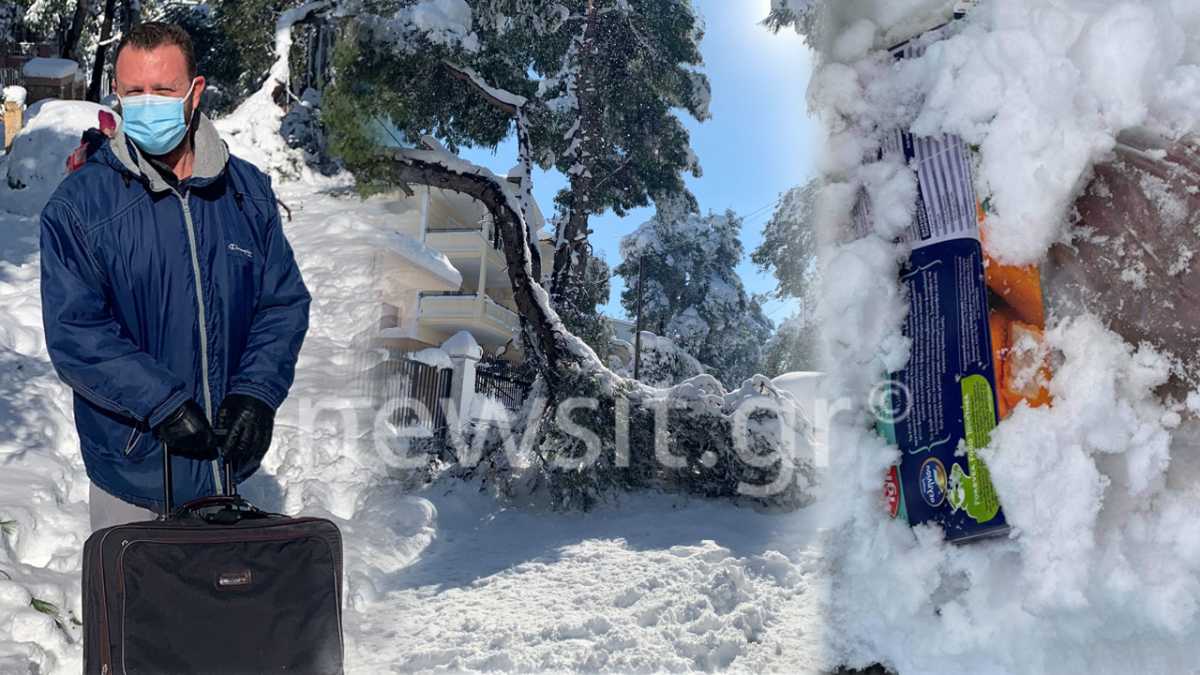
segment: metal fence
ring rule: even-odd
[[[438,435],[444,434],[447,426],[442,400],[450,396],[453,371],[405,358],[393,358],[382,362],[367,371],[366,380],[370,389],[370,394],[377,407],[389,406],[389,421],[396,426],[411,427],[423,427]]]
[[[496,363],[481,362],[477,368],[475,382],[475,392],[500,401],[509,410],[515,412],[520,410],[528,394],[532,384],[528,381],[520,378],[513,373],[509,367]]]
[[[22,73],[22,68],[13,66],[0,66],[0,87],[19,85],[23,84]]]

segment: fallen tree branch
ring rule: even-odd
[[[509,279],[524,329],[523,335],[528,354],[545,367],[540,369],[553,389],[560,381],[558,368],[569,362],[591,367],[603,367],[593,353],[589,356],[570,346],[579,339],[569,334],[549,302],[549,296],[534,277],[528,239],[528,226],[518,202],[506,188],[502,179],[486,169],[460,159],[442,150],[393,150],[383,159],[390,160],[395,179],[408,184],[421,185],[459,192],[480,201],[488,209],[501,233],[501,241],[508,268]]]
[[[490,85],[484,78],[471,68],[443,60],[443,64],[454,78],[468,83],[494,107],[514,118],[516,126],[519,160],[522,170],[518,197],[525,220],[528,222],[533,200],[531,179],[533,168],[532,151],[526,109],[529,100],[524,97]],[[534,231],[528,231],[533,278],[540,281],[542,268],[540,253]]]

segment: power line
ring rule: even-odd
[[[782,197],[779,197],[774,200],[760,207],[745,215],[739,216],[739,219],[744,223],[768,210],[772,210],[778,206],[782,200]]]

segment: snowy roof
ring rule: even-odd
[[[23,67],[22,72],[23,77],[30,78],[60,79],[74,75],[78,70],[78,65],[75,61],[67,59],[38,57],[29,60]]]
[[[439,251],[412,237],[397,232],[387,239],[387,250],[402,257],[407,261],[421,268],[446,281],[456,288],[461,286],[463,280],[460,272],[453,265],[446,256]]]

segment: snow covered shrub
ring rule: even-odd
[[[552,409],[546,408],[538,383],[520,419],[476,421],[456,440],[463,476],[480,478],[503,495],[543,497],[555,508],[586,510],[622,492],[648,489],[733,500],[775,509],[794,509],[809,503],[815,482],[810,425],[794,398],[760,375],[746,380],[740,388],[728,393],[713,376],[699,375],[670,388],[655,389],[622,378],[603,379],[586,372],[563,385],[578,394]]]
[[[324,175],[332,175],[338,171],[338,165],[331,158],[328,153],[325,131],[320,114],[321,94],[312,88],[307,88],[299,101],[292,104],[282,120],[280,132],[289,147],[301,149],[308,164]]]
[[[704,366],[691,355],[681,349],[669,338],[659,336],[644,330],[641,337],[641,346],[638,380],[648,385],[658,387],[668,387],[704,373]],[[623,340],[613,339],[613,349],[615,364],[614,372],[626,377],[633,377],[635,353],[635,346]]]
[[[0,209],[30,215],[38,214],[66,174],[65,159],[78,145],[83,131],[98,124],[98,113],[109,108],[90,102],[45,99],[30,106],[26,113],[26,125],[14,140],[12,147],[0,167]]]

